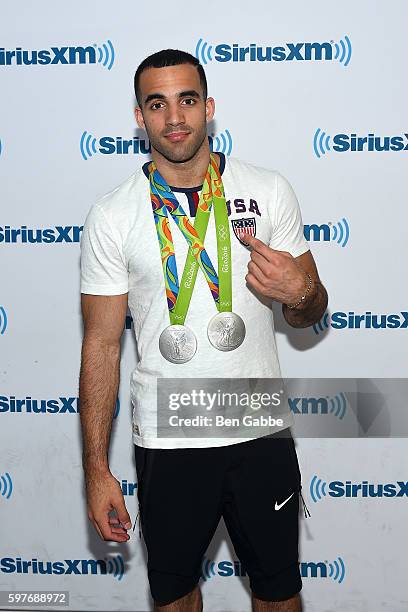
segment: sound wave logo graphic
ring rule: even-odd
[[[202,569],[201,567],[202,575],[203,579],[206,580],[216,575],[216,573],[215,569],[216,565],[214,561],[211,561],[211,560],[204,557],[202,563]]]
[[[7,499],[9,499],[12,493],[13,489],[13,485],[12,480],[10,475],[7,471],[5,474],[0,476],[0,494]]]
[[[107,573],[110,574],[119,581],[122,580],[124,573],[124,564],[123,559],[121,555],[117,555],[116,557],[109,559],[105,558],[107,565]]]
[[[342,247],[345,247],[349,239],[350,232],[349,227],[348,221],[344,217],[335,224],[332,225],[332,241],[334,241]]]
[[[108,38],[107,42],[102,44],[102,46],[99,46],[95,43],[94,46],[98,52],[98,58],[97,62],[100,63],[109,70],[111,70],[113,66],[115,59],[115,51],[112,43]]]
[[[330,151],[330,135],[318,128],[314,134],[313,143],[313,147],[315,155],[320,159],[322,155],[326,155],[326,152]]]
[[[231,154],[232,150],[233,142],[232,137],[228,129],[224,129],[226,130],[220,134],[216,136],[213,134],[209,136],[210,149],[214,152],[221,152],[228,156]]]
[[[7,328],[7,324],[8,320],[7,318],[7,314],[3,306],[0,306],[0,335],[3,335],[5,332]]]
[[[328,329],[330,316],[327,310],[326,312],[321,319],[317,323],[313,324],[313,329],[316,335],[322,332],[327,329]]]
[[[329,412],[339,418],[340,420],[344,418],[346,411],[347,401],[344,393],[340,391],[340,393],[329,399],[330,407]]]
[[[329,568],[329,577],[340,584],[342,583],[345,577],[345,566],[344,562],[341,557],[339,557],[333,561],[333,563],[326,562]]]
[[[331,41],[332,45],[334,46],[335,52],[334,60],[336,60],[343,64],[346,68],[351,60],[352,52],[352,46],[349,38],[346,34],[342,40],[338,43]]]
[[[96,147],[97,139],[90,134],[86,130],[82,134],[80,141],[80,151],[82,156],[84,160],[86,160],[91,157],[98,152]]]
[[[310,483],[310,492],[313,502],[317,503],[319,501],[326,496],[326,492],[327,482],[320,479],[315,475],[314,475]]]
[[[197,43],[195,51],[195,56],[202,64],[206,65],[208,61],[213,61],[212,52],[212,45],[210,45],[201,38],[200,38]]]

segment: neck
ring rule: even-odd
[[[158,170],[169,186],[180,188],[184,188],[195,187],[203,183],[208,167],[210,160],[210,151],[207,138],[192,159],[185,162],[174,163],[168,160],[156,150],[152,147],[152,158]],[[216,162],[219,166],[219,156],[215,153]]]

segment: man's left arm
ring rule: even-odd
[[[321,319],[328,305],[328,297],[326,289],[320,280],[314,259],[310,250],[298,257],[294,258],[300,268],[311,276],[311,286],[304,301],[294,308],[288,308],[287,303],[282,303],[282,310],[285,320],[293,327],[307,327],[312,325]],[[303,292],[295,303],[305,294]]]
[[[310,250],[297,257],[293,257],[289,252],[272,249],[257,238],[246,234],[245,240],[251,248],[251,255],[248,265],[248,273],[245,278],[249,285],[257,292],[266,297],[273,299],[282,303],[282,311],[285,319],[291,327],[302,328],[309,327],[321,319],[327,307],[328,301],[327,291],[320,280],[315,262]],[[287,305],[292,306],[300,301],[303,296],[305,296],[301,303],[291,308]]]

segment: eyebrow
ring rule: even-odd
[[[178,94],[178,98],[186,97],[190,97],[198,99],[200,98],[200,94],[195,90],[185,90],[187,91],[183,91]],[[157,100],[165,100],[166,96],[160,93],[153,93],[148,95],[144,101],[144,104],[146,104],[152,100],[154,99]]]

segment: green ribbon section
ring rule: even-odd
[[[229,223],[224,190],[220,173],[214,155],[210,154],[210,161],[199,200],[194,225],[192,226],[180,205],[153,163],[150,167],[150,178],[152,202],[162,259],[166,290],[168,292],[167,276],[168,272],[167,262],[169,249],[174,255],[174,246],[169,225],[165,226],[166,234],[164,238],[162,222],[168,211],[172,216],[187,242],[189,247],[180,285],[178,285],[177,274],[172,277],[172,284],[176,287],[177,295],[173,307],[169,307],[170,324],[184,324],[195,285],[199,267],[201,267],[219,312],[232,310],[232,267]],[[210,259],[204,247],[204,243],[212,207],[214,208],[217,245],[218,275],[215,271]]]

